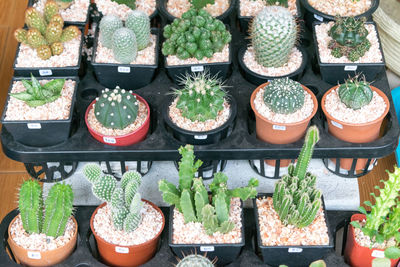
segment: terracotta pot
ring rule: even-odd
[[[318,107],[318,103],[316,98],[312,91],[303,85],[301,86],[311,95],[313,102],[314,106],[312,114],[307,118],[299,122],[291,123],[283,123],[273,122],[262,116],[256,109],[254,104],[254,100],[259,90],[260,90],[270,83],[268,82],[257,87],[253,92],[251,96],[250,102],[252,110],[255,114],[256,122],[256,132],[257,138],[265,142],[273,144],[285,144],[292,143],[297,141],[303,137],[306,131],[308,125],[313,116],[316,114]],[[289,165],[290,161],[289,159],[283,159],[280,163],[280,167],[285,167]],[[275,160],[266,160],[265,162],[270,165],[275,166]]]
[[[137,129],[129,134],[117,136],[107,136],[97,132],[89,125],[88,121],[88,117],[89,111],[94,107],[92,106],[96,103],[95,99],[88,107],[85,114],[85,122],[90,133],[95,139],[102,143],[114,146],[126,146],[134,144],[143,141],[145,138],[149,129],[150,123],[150,109],[148,104],[143,98],[138,95],[133,93],[137,98],[141,102],[145,104],[147,109],[147,117],[144,123]]]
[[[344,255],[345,259],[347,263],[354,267],[372,267],[372,260],[378,256],[382,256],[385,250],[379,249],[370,249],[369,247],[365,247],[361,246],[356,242],[355,238],[355,234],[354,227],[350,224],[348,229],[346,245]],[[361,221],[367,217],[363,214],[355,214],[351,216],[351,221]],[[399,259],[391,259],[391,267],[395,266]]]
[[[383,120],[389,111],[390,105],[389,101],[386,95],[382,91],[375,87],[371,85],[371,89],[380,95],[384,100],[386,104],[386,108],[384,112],[380,117],[373,121],[365,123],[356,124],[343,122],[338,120],[333,117],[326,111],[325,107],[325,103],[326,97],[332,90],[336,89],[340,85],[337,85],[328,90],[324,95],[321,101],[321,106],[327,120],[329,133],[335,137],[341,140],[354,143],[365,143],[373,141],[378,139],[380,130]],[[340,167],[347,170],[351,169],[353,159],[340,159]],[[358,159],[355,170],[364,170],[367,160],[367,159]],[[336,160],[330,159],[334,162]]]
[[[61,262],[65,260],[73,251],[76,245],[77,241],[77,223],[76,219],[72,216],[71,217],[75,225],[75,230],[73,235],[70,241],[63,246],[55,249],[46,251],[30,250],[24,248],[18,245],[12,238],[10,232],[11,226],[17,218],[19,216],[15,216],[9,225],[8,230],[8,244],[9,244],[13,254],[18,262],[24,265],[31,266],[52,266]]]
[[[163,223],[161,228],[159,232],[153,239],[149,240],[144,243],[138,245],[126,246],[121,246],[110,243],[106,241],[95,232],[93,225],[94,216],[95,216],[98,210],[106,205],[106,202],[97,207],[93,213],[90,220],[90,224],[91,230],[96,240],[98,250],[102,261],[108,265],[115,266],[138,266],[148,261],[153,257],[156,252],[158,243],[165,224],[165,220],[164,216],[162,212],[156,205],[149,201],[143,199],[141,200],[149,204],[154,208],[161,214]]]

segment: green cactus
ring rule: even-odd
[[[110,0],[117,3],[121,5],[122,4],[126,5],[127,6],[131,9],[133,10],[136,9],[136,0]]]
[[[129,204],[129,209],[130,213],[133,213],[138,214],[142,208],[143,206],[143,202],[141,200],[141,194],[138,192],[137,192],[132,199],[130,205]]]
[[[117,230],[123,230],[124,225],[124,221],[129,212],[128,208],[125,206],[124,191],[122,188],[116,188],[113,193],[111,199],[111,204],[112,218],[114,226]]]
[[[213,5],[215,2],[215,0],[189,0],[191,4],[191,6],[195,9],[199,10],[207,6],[208,4]]]
[[[140,186],[142,177],[140,173],[136,171],[128,171],[124,173],[121,180],[121,187],[124,191],[129,182],[130,182],[133,180]]]
[[[111,201],[111,198],[116,187],[116,181],[114,177],[110,175],[105,175],[105,176],[98,178],[94,183],[92,189],[93,194],[98,198],[102,200],[107,202]]]
[[[97,179],[101,177],[102,173],[102,171],[99,165],[94,163],[89,163],[84,166],[83,171],[84,176],[92,183],[94,183]]]
[[[56,42],[50,45],[52,55],[60,55],[63,51],[63,47],[62,43],[58,42]]]
[[[46,31],[47,24],[44,18],[40,12],[35,9],[36,8],[31,7],[25,10],[25,22],[29,29],[30,28],[34,28],[38,30],[39,30],[40,33],[44,35]]]
[[[197,254],[186,255],[182,260],[180,260],[176,266],[177,267],[214,267],[214,266],[213,262],[208,259],[207,257]]]
[[[62,9],[66,9],[70,7],[74,2],[76,0],[55,0],[55,1],[61,10]]]
[[[63,26],[56,22],[52,22],[50,23],[49,23],[46,29],[45,37],[48,43],[51,44],[59,41],[61,37],[63,30]]]
[[[125,201],[128,206],[131,204],[132,200],[136,194],[139,188],[140,184],[139,185],[136,181],[132,181],[130,182],[129,182],[124,191],[125,191]]]
[[[328,35],[333,39],[328,43],[328,48],[331,49],[331,54],[335,57],[339,58],[345,56],[352,62],[356,61],[366,53],[369,49],[371,45],[367,38],[368,34],[368,31],[365,26],[366,18],[357,19],[353,17],[342,17],[338,16],[333,25],[328,32]]]
[[[18,28],[20,29],[18,29],[14,32],[14,36],[17,41],[25,44],[28,44],[27,39],[27,31],[24,29]]]
[[[114,90],[104,89],[99,98],[95,99],[97,100],[94,107],[94,112],[97,120],[105,127],[115,129],[123,129],[135,121],[137,117],[139,103],[135,96],[131,92],[124,89],[121,89],[117,86]]]
[[[27,180],[21,185],[19,195],[19,200],[18,205],[21,216],[23,227],[28,234],[36,233],[40,233],[42,228],[43,212],[43,207],[42,190],[40,184],[35,180]]]
[[[142,11],[138,10],[134,10],[128,14],[128,16],[125,22],[125,26],[130,29],[134,32],[136,38],[137,48],[139,51],[144,49],[149,45],[150,41],[150,33],[151,35],[150,26],[150,20],[146,13]]]
[[[99,26],[100,30],[100,41],[103,46],[111,49],[112,47],[112,37],[116,30],[123,27],[123,23],[119,17],[115,15],[111,14],[109,15],[103,16],[103,17],[100,22]]]
[[[140,223],[142,218],[140,214],[141,213],[129,213],[126,218],[124,222],[124,230],[127,232],[131,232],[135,230],[137,230],[136,229]]]
[[[252,46],[254,49],[255,56],[257,63],[265,67],[280,67],[287,63],[292,50],[296,44],[298,29],[295,19],[288,9],[281,6],[266,6],[256,15],[251,25],[250,34]]]
[[[26,40],[28,44],[29,45],[33,48],[37,49],[38,48],[41,46],[46,45],[48,44],[46,40],[37,29],[29,29],[27,32],[26,36]]]
[[[114,32],[112,40],[112,48],[115,61],[116,60],[123,64],[128,64],[135,60],[137,55],[137,46],[136,39],[135,35],[133,31],[127,28],[119,28]]]
[[[81,33],[78,27],[74,26],[69,26],[65,28],[64,29],[60,38],[60,41],[63,43],[70,41],[74,39],[81,34]]]
[[[366,105],[370,103],[373,97],[373,92],[369,83],[365,79],[361,81],[358,80],[358,77],[348,79],[344,84],[340,85],[338,89],[338,94],[341,101],[343,103],[349,108],[356,110],[361,108]]]
[[[51,1],[47,1],[45,6],[44,13],[44,17],[46,22],[49,23],[53,16],[59,14],[59,6],[55,3],[57,2]]]
[[[270,81],[268,85],[264,87],[264,95],[263,97],[265,105],[275,113],[284,114],[291,114],[302,108],[304,104],[304,100],[305,96],[304,90],[301,84],[288,78],[283,78],[279,79],[274,79]]]

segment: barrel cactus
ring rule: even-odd
[[[352,62],[356,61],[366,53],[369,49],[371,45],[369,40],[367,39],[368,31],[365,26],[365,18],[357,19],[353,17],[337,17],[333,25],[330,29],[328,33],[332,40],[328,43],[328,48],[331,49],[331,53],[334,57],[339,58],[343,56],[347,57]]]
[[[176,266],[177,267],[213,267],[214,265],[215,264],[206,257],[198,254],[192,254],[186,256],[181,260],[180,260]]]
[[[137,46],[136,39],[135,35],[133,31],[127,28],[119,28],[114,32],[112,40],[112,48],[115,60],[119,61],[123,64],[128,64],[135,60],[137,55]]]
[[[281,79],[275,79],[270,81],[268,85],[264,87],[264,102],[268,108],[270,108],[273,112],[281,114],[290,114],[295,112],[303,107],[305,95],[304,90],[301,84],[288,78],[283,78]]]
[[[357,77],[349,79],[343,84],[340,85],[338,89],[338,94],[341,101],[343,103],[349,108],[356,110],[361,108],[366,105],[370,103],[373,97],[373,92],[371,88],[369,83],[364,80],[359,81]]]
[[[100,41],[103,46],[111,49],[112,47],[112,37],[116,30],[123,27],[123,23],[121,19],[117,16],[112,14],[104,16],[103,17],[100,22],[99,26],[100,32]]]
[[[123,129],[135,121],[137,117],[139,103],[135,96],[131,92],[124,89],[118,87],[112,90],[104,89],[94,105],[94,111],[96,119],[105,127],[115,129]]]
[[[146,13],[142,11],[138,10],[134,10],[128,14],[128,16],[125,22],[125,26],[130,29],[134,32],[136,38],[137,48],[139,51],[144,49],[149,45],[150,41],[150,20]]]
[[[265,67],[280,67],[287,63],[292,50],[295,45],[297,38],[297,25],[295,19],[288,9],[281,6],[266,6],[256,15],[251,25],[250,34],[252,45],[257,63]]]

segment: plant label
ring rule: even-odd
[[[286,130],[286,126],[280,125],[273,125],[273,130],[277,130],[284,131]]]
[[[201,66],[191,66],[191,71],[194,72],[199,72],[204,71],[204,66],[200,65]]]
[[[317,20],[322,22],[324,19],[323,17],[316,14],[314,14],[314,18],[317,19]]]
[[[126,67],[120,66],[118,68],[118,72],[121,73],[129,73],[131,72],[131,68],[130,67]]]
[[[112,137],[103,137],[103,139],[105,143],[114,144],[116,143],[116,139]]]
[[[196,135],[195,134],[194,139],[200,140],[204,140],[207,139],[207,135]]]
[[[42,69],[44,70],[39,70],[40,77],[41,76],[48,76],[52,75],[52,70],[50,69]]]
[[[385,258],[384,251],[377,250],[373,250],[371,254],[372,257],[377,258]]]
[[[335,121],[331,121],[331,124],[336,127],[342,129],[343,129],[343,126],[339,123]]]
[[[215,246],[200,246],[200,251],[203,252],[213,252],[215,250],[214,247]]]
[[[125,254],[129,253],[129,248],[125,247],[116,246],[115,249],[116,252],[118,253]]]
[[[33,259],[41,259],[41,253],[37,251],[27,251],[27,254],[28,258]]]
[[[288,252],[291,253],[300,253],[304,250],[301,248],[288,248]]]
[[[28,130],[29,129],[41,129],[41,124],[39,123],[27,123]]]
[[[346,65],[344,68],[345,71],[356,71],[358,66],[356,65]]]

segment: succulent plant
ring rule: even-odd
[[[201,160],[195,161],[193,146],[187,145],[184,147],[180,147],[179,152],[182,156],[179,166],[179,188],[164,179],[159,181],[159,189],[162,193],[163,199],[165,202],[175,206],[184,216],[185,223],[192,222],[201,222],[203,225],[207,234],[211,235],[215,232],[227,233],[234,228],[234,223],[229,220],[230,201],[232,197],[238,197],[243,201],[249,198],[254,198],[257,193],[256,189],[259,180],[252,178],[249,182],[247,187],[236,188],[231,190],[227,189],[227,176],[220,172],[215,174],[213,181],[209,186],[212,194],[212,200],[210,203],[207,191],[203,182],[202,178],[194,178],[197,170],[202,164]]]
[[[61,92],[64,86],[65,79],[55,79],[50,81],[43,85],[41,85],[35,77],[31,73],[31,81],[25,80],[21,81],[26,89],[25,91],[17,93],[9,93],[9,95],[15,98],[23,101],[31,107],[35,107],[43,105],[52,102],[56,100],[61,96]]]
[[[284,176],[276,183],[273,196],[273,206],[279,217],[279,218],[284,225],[293,225],[299,228],[303,228],[311,224],[314,220],[321,205],[321,191],[315,188],[316,181],[316,177],[307,171],[308,165],[312,156],[313,150],[315,145],[319,139],[319,134],[317,126],[310,126],[307,132],[304,143],[297,161],[296,168],[292,163],[288,168],[288,175]]]
[[[84,166],[83,171],[84,176],[92,183],[94,183],[97,179],[101,177],[103,172],[102,173],[101,167],[97,164],[93,163],[89,163]]]
[[[123,27],[123,23],[121,19],[117,16],[112,14],[104,16],[103,17],[100,22],[99,27],[100,31],[100,35],[99,37],[101,42],[103,46],[111,49],[112,47],[112,37],[116,30]]]
[[[56,4],[57,3],[61,10],[62,9],[66,9],[70,7],[74,2],[74,0],[55,0]]]
[[[265,105],[273,111],[273,112],[281,114],[290,114],[295,112],[303,107],[305,95],[304,90],[301,84],[288,78],[283,78],[279,79],[274,79],[269,82],[269,84],[264,87],[264,95],[263,97]]]
[[[356,110],[361,108],[366,105],[370,103],[373,97],[373,92],[369,83],[365,79],[361,81],[358,80],[358,77],[348,79],[344,84],[341,84],[338,88],[338,94],[341,101],[343,103],[349,108]]]
[[[115,59],[123,64],[128,64],[135,60],[137,55],[137,44],[135,35],[133,31],[127,28],[123,27],[116,30],[113,35],[112,42],[112,46],[113,54]]]
[[[339,58],[343,56],[347,57],[352,62],[356,61],[366,53],[369,49],[371,45],[367,38],[368,34],[368,31],[365,26],[365,18],[357,19],[353,17],[336,17],[336,20],[333,25],[330,29],[328,33],[332,40],[328,43],[328,48],[331,49],[331,53],[334,57]]]
[[[23,226],[26,232],[30,234],[35,233],[39,233],[41,232],[43,217],[43,207],[42,190],[39,184],[36,180],[27,180],[21,185],[19,195],[19,209]]]
[[[195,9],[199,10],[207,6],[208,4],[213,5],[215,2],[215,0],[189,0],[191,4],[191,6]]]
[[[257,63],[265,67],[280,67],[287,63],[292,50],[295,45],[297,38],[298,27],[296,23],[295,19],[288,9],[281,6],[265,6],[254,18],[250,30],[250,36],[253,49],[254,47],[255,58]]]
[[[134,10],[128,14],[128,16],[125,22],[125,26],[130,29],[134,32],[136,38],[137,48],[139,51],[144,49],[149,45],[150,41],[150,33],[151,35],[150,26],[150,20],[146,13],[142,11],[138,10]]]
[[[215,264],[206,257],[198,254],[190,254],[192,255],[187,255],[182,259],[180,260],[176,266],[177,267],[213,267],[214,265]]]
[[[110,0],[119,4],[123,4],[127,6],[132,9],[135,9],[136,7],[136,0]]]
[[[139,107],[138,108],[139,103],[135,95],[132,95],[132,92],[124,89],[121,89],[117,86],[114,90],[104,89],[100,96],[96,99],[96,103],[94,105],[94,111],[96,119],[105,127],[115,129],[123,129],[132,123],[136,120]]]

